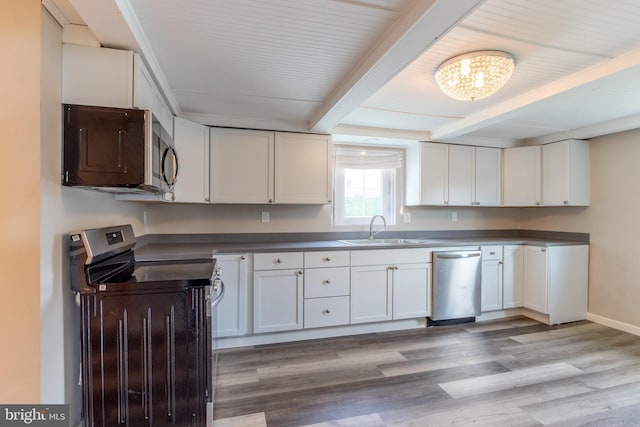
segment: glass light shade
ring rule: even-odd
[[[435,80],[443,92],[454,99],[465,101],[472,101],[485,98],[497,92],[510,78],[514,70],[514,59],[510,54],[500,51],[488,50],[468,53],[451,58],[440,65],[435,72]]]

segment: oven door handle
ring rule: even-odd
[[[216,297],[211,303],[211,307],[212,309],[216,307],[221,301],[223,297],[225,292],[225,288],[224,283],[221,279],[215,279],[213,282],[213,291],[215,292],[219,291],[219,293]]]

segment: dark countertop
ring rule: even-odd
[[[151,238],[143,239],[144,244],[135,249],[135,258],[142,261],[149,260],[186,259],[211,258],[218,254],[268,252],[344,250],[388,249],[425,247],[434,249],[446,247],[498,245],[513,244],[519,244],[535,246],[559,246],[588,244],[588,235],[577,238],[575,233],[553,233],[546,236],[534,235],[545,232],[539,232],[529,236],[478,236],[445,238],[441,237],[435,238],[423,237],[416,233],[409,237],[404,233],[403,238],[423,239],[421,244],[380,244],[352,245],[336,240],[309,240],[287,241],[265,241],[264,236],[258,236],[255,242],[247,241],[245,236],[240,242],[223,241],[197,241],[189,242],[182,236],[177,236],[173,242],[170,236],[164,235],[160,238],[155,239]],[[344,237],[350,239],[355,237]]]

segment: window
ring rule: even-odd
[[[403,163],[403,150],[366,147],[353,147],[339,146],[336,150],[335,201],[334,210],[335,224],[340,225],[368,225],[371,218],[375,215],[383,215],[389,225],[395,224],[395,218],[398,204],[396,199],[397,185],[397,174],[401,174]]]

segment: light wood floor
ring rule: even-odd
[[[541,426],[640,426],[640,337],[586,321],[554,327],[547,326],[525,318],[513,318],[498,321],[272,345],[222,351],[219,356],[214,415],[214,427],[360,426]]]

